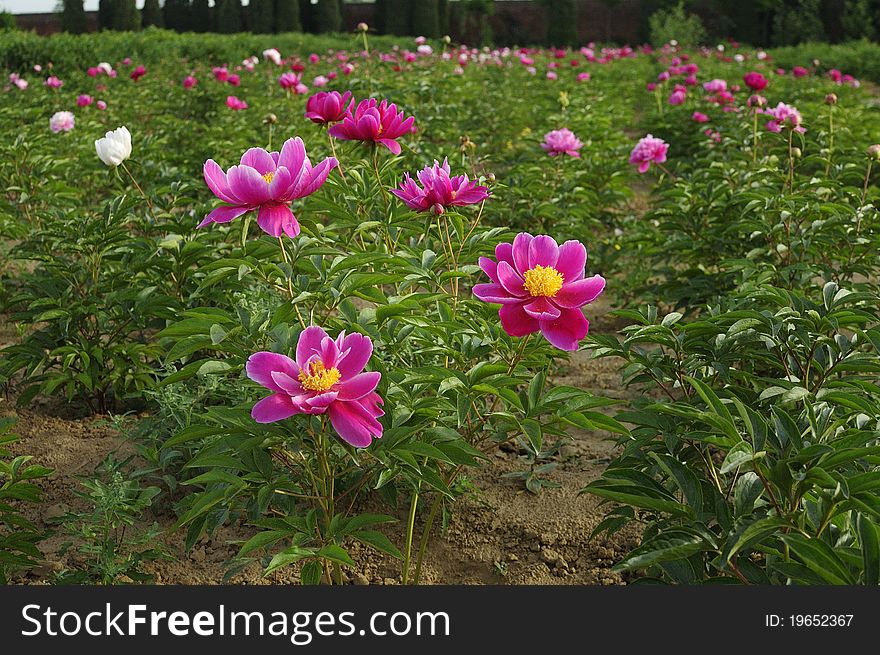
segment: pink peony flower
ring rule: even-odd
[[[106,109],[107,108],[107,104],[106,102],[102,100],[98,100],[96,103],[97,110],[98,109],[102,111]]]
[[[354,104],[351,92],[347,91],[341,95],[336,91],[327,92],[321,91],[309,97],[306,103],[305,117],[315,123],[322,124],[339,122],[350,112]]]
[[[727,84],[725,80],[719,79],[714,79],[710,81],[703,84],[703,88],[710,93],[719,93],[727,91]]]
[[[334,341],[320,326],[310,326],[301,333],[298,341],[295,360],[283,355],[271,352],[259,352],[250,356],[246,365],[246,372],[249,378],[274,393],[254,404],[251,415],[256,422],[265,423],[283,420],[297,414],[329,415],[330,423],[342,439],[359,449],[369,446],[373,439],[382,437],[383,428],[377,419],[385,414],[379,406],[384,403],[375,390],[381,378],[380,372],[363,372],[372,354],[372,341],[359,333],[345,334],[344,330]]]
[[[317,75],[313,80],[313,87],[321,87],[326,86],[329,81],[327,77],[322,75]]]
[[[409,132],[414,123],[414,117],[403,118],[404,111],[397,112],[396,104],[390,104],[384,100],[380,103],[375,99],[371,98],[360,102],[353,113],[349,112],[344,118],[342,122],[330,127],[329,134],[337,139],[366,141],[386,146],[394,155],[399,155],[401,151],[401,145],[395,140]]]
[[[64,82],[55,76],[50,76],[45,80],[44,85],[47,87],[55,89],[61,88],[63,86]]]
[[[258,210],[257,223],[263,231],[274,237],[279,237],[283,233],[292,238],[299,234],[300,227],[289,206],[292,201],[312,194],[324,183],[329,173],[338,163],[335,158],[327,158],[313,168],[301,139],[297,137],[284,142],[281,152],[269,153],[261,148],[251,148],[242,155],[239,166],[231,166],[225,174],[213,159],[207,160],[204,166],[204,179],[211,190],[224,204],[210,212],[198,227],[203,227],[212,222],[226,223],[250,211]]]
[[[797,78],[808,76],[809,72],[806,68],[800,66],[797,66],[792,69],[792,74]]]
[[[807,130],[801,125],[802,121],[801,115],[795,107],[779,102],[776,107],[764,110],[764,113],[770,116],[772,120],[768,121],[765,126],[767,130],[777,133],[782,131],[783,128],[789,128],[799,133],[803,133]]]
[[[147,73],[146,69],[143,65],[139,65],[134,69],[130,75],[131,79],[136,82]]]
[[[445,157],[442,165],[435,159],[433,166],[427,166],[416,175],[422,187],[405,172],[405,178],[398,189],[394,189],[390,192],[397,196],[411,209],[422,212],[431,211],[438,215],[443,213],[448,206],[465,206],[479,203],[489,197],[487,187],[477,185],[476,181],[470,181],[466,174],[450,178],[449,160]]]
[[[695,111],[692,115],[692,120],[698,123],[705,123],[709,121],[709,116],[699,111]]]
[[[579,73],[576,78],[578,82],[585,82],[590,81],[591,78],[590,73],[584,72],[583,73]]]
[[[233,110],[238,111],[243,110],[248,108],[248,104],[244,101],[240,99],[235,96],[229,95],[231,96],[227,96],[226,103],[229,108]]]
[[[548,71],[546,74],[546,79],[551,80],[556,80],[558,77],[557,73],[553,71]]]
[[[567,128],[552,131],[545,134],[544,141],[540,146],[551,156],[556,156],[562,154],[567,154],[576,158],[580,157],[578,150],[583,146],[582,142]]]
[[[278,82],[282,89],[288,90],[295,87],[300,81],[300,77],[292,72],[285,72],[279,76]]]
[[[680,105],[685,103],[686,97],[686,92],[677,90],[670,95],[668,102],[669,104],[675,106]]]
[[[768,85],[768,80],[760,73],[754,71],[745,74],[743,78],[746,85],[754,92],[759,92],[765,89]]]
[[[212,73],[215,79],[220,82],[225,82],[229,75],[228,69],[225,67],[212,67]]]
[[[182,86],[186,89],[190,89],[197,85],[197,80],[194,76],[190,75],[184,78],[182,82]]]
[[[69,131],[74,128],[75,120],[74,114],[68,111],[60,111],[53,114],[49,121],[49,125],[52,132],[56,133]]]
[[[495,249],[496,261],[485,257],[480,257],[479,264],[492,283],[476,284],[473,290],[475,297],[486,302],[501,304],[499,315],[503,329],[511,336],[522,336],[539,331],[555,347],[567,351],[577,350],[579,341],[588,333],[589,323],[580,308],[596,299],[604,291],[605,281],[599,274],[585,279],[586,249],[579,241],[571,240],[559,246],[550,236],[519,233],[512,243],[501,243]]]
[[[229,74],[226,79],[226,83],[232,86],[239,87],[241,82],[239,74]]]
[[[93,100],[92,96],[85,94],[80,94],[77,99],[77,106],[82,107],[88,106],[92,104]]]
[[[662,139],[656,138],[649,134],[639,141],[632,151],[629,161],[630,164],[637,164],[639,172],[643,173],[647,172],[650,167],[651,163],[662,163],[666,161],[666,156],[669,146]]]

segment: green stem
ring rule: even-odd
[[[402,584],[405,585],[409,583],[409,574],[411,562],[412,549],[415,521],[416,513],[419,500],[419,490],[417,488],[412,495],[408,519],[407,528],[405,555],[402,574]]]
[[[127,174],[134,184],[140,194],[146,202],[151,212],[153,211],[153,207],[152,203],[150,199],[145,193],[136,180],[124,162],[120,162],[120,165]]]

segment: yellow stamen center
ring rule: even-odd
[[[262,175],[263,179],[265,180],[267,184],[270,184],[272,181],[275,173],[270,171]]]
[[[341,375],[338,369],[334,368],[326,369],[323,363],[319,361],[311,363],[308,373],[305,369],[300,371],[298,378],[303,388],[307,390],[322,393],[327,391],[340,380]]]
[[[540,265],[536,265],[533,269],[526,271],[524,275],[525,279],[524,284],[525,289],[534,297],[554,297],[563,286],[563,275],[552,267],[544,267]]]

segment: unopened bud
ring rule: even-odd
[[[364,22],[359,22],[357,25],[357,29],[362,32],[366,32],[370,29],[369,28],[368,24]]]
[[[450,36],[449,35],[445,35],[443,38],[443,42],[448,45],[449,44],[451,44],[452,40]]]
[[[797,147],[793,147],[791,153],[792,151],[792,157],[796,159],[801,157],[802,153],[801,149]]]
[[[496,181],[496,177],[494,173],[489,173],[486,178],[489,183],[495,183]]]
[[[880,161],[880,144],[873,144],[867,148],[867,153],[870,159],[877,161]]]
[[[277,116],[273,113],[268,113],[265,118],[265,122],[269,124],[273,124],[277,123]]]
[[[436,203],[432,205],[431,209],[432,213],[433,213],[438,216],[443,214],[444,212],[444,207],[441,203]]]
[[[830,93],[825,96],[825,103],[829,105],[836,105],[838,101],[838,99],[837,95],[833,93]]]

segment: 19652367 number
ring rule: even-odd
[[[848,627],[851,625],[854,615],[850,614],[831,615],[825,614],[794,614],[789,616],[789,625],[793,627]]]

